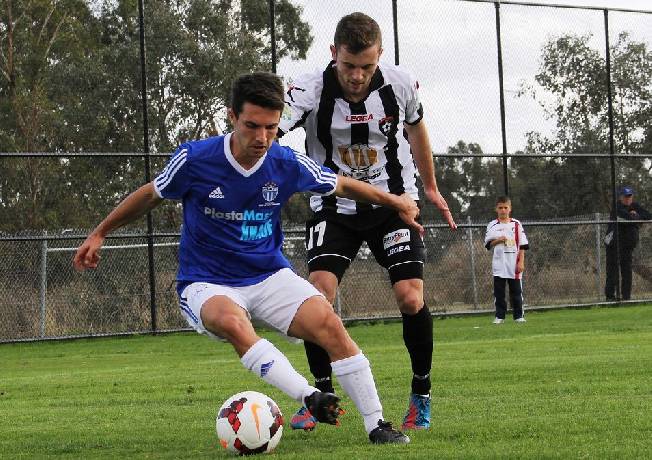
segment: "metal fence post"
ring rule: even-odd
[[[600,219],[600,213],[595,212],[595,217],[596,222],[595,226],[596,246],[596,289],[598,302],[601,298],[601,281],[602,277],[601,256],[601,232],[600,225],[598,222]]]
[[[47,279],[47,254],[48,246],[47,239],[43,239],[41,246],[41,269],[40,292],[40,337],[45,338],[46,314],[46,301]],[[47,236],[47,231],[45,231],[43,236]]]
[[[509,184],[508,161],[507,152],[506,129],[506,115],[505,110],[503,61],[502,56],[501,30],[500,1],[494,2],[495,8],[496,27],[497,47],[497,59],[499,83],[500,120],[501,124],[502,152],[502,158],[504,185],[504,191],[505,195],[509,195]]]
[[[270,35],[271,49],[271,68],[272,73],[276,73],[277,67],[276,31],[275,20],[275,0],[268,0],[269,20]]]
[[[394,57],[395,65],[399,66],[399,45],[398,22],[398,13],[397,0],[392,0],[392,11],[393,23],[394,45],[395,49],[394,50]]]
[[[609,138],[610,166],[612,193],[612,212],[611,219],[617,221],[617,205],[618,197],[616,185],[616,170],[615,155],[614,128],[613,105],[612,85],[611,74],[611,61],[609,31],[609,11],[605,8],[604,15],[605,45],[606,75],[608,120],[609,124]],[[616,253],[618,266],[620,266],[621,249],[620,244],[619,225],[614,225],[614,237],[616,245]],[[620,300],[621,296],[620,281],[620,275],[615,287],[616,294],[616,298]]]
[[[471,226],[471,217],[467,215],[467,222],[469,226],[467,229],[467,238],[469,247],[471,267],[471,278],[473,297],[473,303],[474,309],[478,309],[477,286],[476,277],[475,260],[474,253],[473,234],[473,230]]]
[[[140,58],[141,74],[141,95],[143,123],[143,149],[145,156],[145,183],[151,182],[151,161],[149,141],[148,115],[147,78],[145,32],[144,0],[138,0],[139,24]],[[157,328],[156,284],[156,278],[154,265],[155,261],[154,252],[154,239],[152,235],[154,227],[152,213],[151,211],[146,214],[148,253],[148,277],[150,293],[150,305],[151,331],[156,334]]]

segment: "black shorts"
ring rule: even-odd
[[[392,284],[405,279],[423,279],[423,264],[425,260],[425,249],[423,240],[417,231],[413,229],[400,219],[397,212],[384,208],[378,208],[363,214],[349,215],[337,214],[331,211],[318,212],[306,224],[305,239],[309,272],[324,270],[336,274],[339,283],[346,270],[355,258],[363,242],[366,241],[368,246],[377,262],[387,270]]]

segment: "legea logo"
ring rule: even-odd
[[[374,119],[373,114],[353,114],[345,116],[345,121],[349,123],[366,123]]]

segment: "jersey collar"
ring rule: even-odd
[[[256,162],[252,168],[248,169],[243,168],[237,161],[234,157],[231,151],[230,146],[230,140],[233,133],[229,133],[224,136],[224,150],[225,156],[227,160],[235,170],[243,176],[248,177],[252,175],[256,172],[261,168],[263,163],[266,158],[268,151]]]
[[[323,80],[324,90],[333,97],[346,100],[342,89],[337,79],[335,67],[335,61],[330,61],[323,74]],[[381,88],[384,84],[384,78],[379,64],[370,82],[369,92],[365,98],[359,102],[363,102],[372,92]]]

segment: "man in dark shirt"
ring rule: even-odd
[[[652,219],[652,215],[633,200],[634,190],[628,186],[621,188],[615,212],[612,212],[611,219],[618,221],[618,245],[616,244],[615,229],[616,224],[612,222],[609,225],[607,234],[605,238],[606,250],[606,275],[605,294],[608,301],[616,300],[616,288],[618,284],[620,267],[621,289],[621,300],[629,300],[631,296],[632,276],[632,262],[633,250],[638,245],[640,223],[630,221],[647,220]]]

